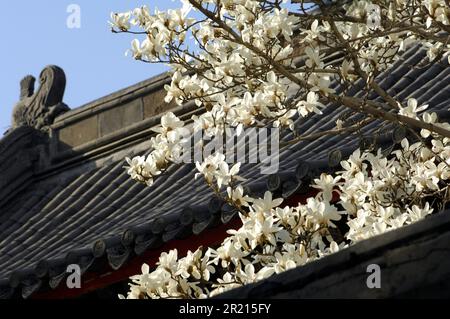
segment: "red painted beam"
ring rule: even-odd
[[[283,207],[288,206],[296,207],[299,204],[306,204],[308,198],[313,197],[317,195],[319,191],[315,188],[311,188],[306,194],[296,194],[288,198],[284,201],[282,205]],[[340,197],[338,192],[337,191],[333,191],[332,196],[331,203],[336,203],[339,201]]]

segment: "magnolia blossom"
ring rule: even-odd
[[[314,187],[319,189],[322,191],[318,194],[322,195],[323,200],[328,202],[332,200],[332,194],[340,178],[339,176],[334,178],[330,175],[324,173],[322,174],[321,174],[319,179],[315,179],[314,181],[315,183]]]
[[[161,117],[161,125],[155,127],[149,155],[127,158],[127,172],[134,180],[149,185],[181,156],[183,144],[191,133],[203,131],[207,137],[225,133],[230,128],[236,128],[240,134],[245,128],[258,125],[294,129],[294,118],[320,114],[327,103],[348,105],[344,101],[352,100],[352,113],[361,102],[347,93],[362,82],[364,99],[375,93],[382,96],[376,77],[399,60],[402,52],[412,43],[419,43],[427,52],[427,62],[433,63],[446,57],[450,64],[450,45],[447,37],[450,14],[446,0],[419,0],[413,8],[409,1],[351,1],[347,3],[328,2],[320,10],[338,9],[343,18],[333,22],[328,13],[306,17],[310,12],[294,15],[281,1],[235,0],[183,0],[181,8],[164,12],[142,7],[129,12],[112,14],[110,24],[115,32],[131,32],[143,36],[132,41],[130,53],[133,58],[147,62],[169,64],[172,68],[172,79],[165,87],[167,93],[164,101],[180,105],[190,102],[201,110],[185,122],[169,111]],[[219,247],[198,249],[180,257],[175,249],[162,255],[154,270],[144,264],[141,274],[132,277],[127,298],[204,298],[257,281],[339,251],[358,242],[418,221],[433,213],[448,200],[448,184],[450,177],[450,139],[441,136],[430,127],[419,133],[431,143],[405,139],[387,156],[381,150],[367,151],[357,150],[341,163],[342,171],[316,176],[312,184],[319,192],[304,203],[290,208],[268,191],[262,198],[254,198],[245,192],[238,175],[241,163],[227,164],[224,154],[216,153],[196,164],[196,178],[201,176],[217,195],[239,212],[242,227],[228,231],[228,236]],[[391,112],[449,130],[449,123],[438,123],[437,114],[424,112],[429,105],[420,105],[414,97],[402,102],[396,95],[386,99],[390,111],[380,109],[367,115],[377,117],[384,112]],[[199,19],[191,17],[194,10],[207,15]],[[335,122],[338,130],[346,130],[341,119]]]
[[[218,153],[214,154],[216,155],[211,155],[202,163],[197,162],[196,164],[197,170],[200,172],[195,175],[195,178],[197,178],[201,175],[203,175],[206,181],[210,184],[216,179],[218,189],[220,189],[223,185],[227,185],[231,182],[233,178],[238,178],[237,174],[239,173],[240,163],[235,164],[230,170],[228,164],[225,160],[225,155]],[[236,196],[240,190],[235,191],[237,192],[230,192],[230,196],[234,193]]]
[[[240,214],[242,228],[228,231],[229,235],[217,249],[199,249],[178,260],[176,250],[162,254],[155,270],[149,273],[148,266],[144,266],[142,275],[133,276],[128,298],[175,298],[179,297],[200,298],[215,295],[236,287],[264,279],[275,273],[280,273],[337,252],[357,242],[421,220],[434,212],[427,200],[429,194],[442,194],[444,199],[449,186],[440,187],[438,181],[448,181],[450,177],[450,167],[436,156],[431,158],[422,156],[427,147],[419,143],[411,144],[405,139],[400,150],[393,151],[393,157],[386,158],[380,151],[374,154],[357,150],[346,160],[341,163],[343,170],[335,175],[322,174],[312,186],[319,189],[319,193],[296,207],[281,207],[283,199],[274,199],[270,192],[266,192],[263,198],[253,198],[245,194],[242,186],[227,186],[228,199],[243,210]],[[332,239],[330,228],[338,228],[337,223],[342,221],[344,216],[349,229],[340,243]],[[207,159],[211,163],[215,163],[215,169],[200,168],[201,175],[215,177],[224,158],[221,154]],[[436,155],[450,153],[450,140],[433,140]],[[418,196],[412,198],[408,190],[419,185],[417,178],[424,174],[424,180],[437,182],[423,182]],[[340,211],[336,205],[330,202],[334,191],[340,193],[339,203],[347,211]],[[388,199],[393,201],[390,205],[382,203]],[[201,281],[213,283],[201,285]],[[403,203],[394,207],[392,203]],[[347,210],[351,206],[355,208]]]
[[[423,105],[419,107],[418,108],[418,103],[416,99],[412,98],[411,98],[409,99],[408,100],[408,104],[406,108],[400,107],[400,109],[399,114],[402,115],[415,118],[416,116],[417,118],[417,113],[423,111],[428,108],[428,105]]]
[[[111,13],[111,19],[110,24],[113,29],[116,28],[121,31],[127,31],[130,29],[131,25],[130,19],[132,14],[131,12],[127,12],[125,13]]]
[[[305,117],[309,114],[313,112],[318,114],[322,114],[322,111],[318,108],[321,107],[321,108],[326,107],[321,103],[319,102],[318,95],[314,92],[308,92],[306,101],[301,101],[297,103],[298,112],[301,116]]]
[[[221,293],[233,288],[264,279],[275,273],[280,273],[342,250],[361,240],[367,239],[421,220],[435,211],[428,201],[430,195],[446,200],[450,170],[449,164],[444,161],[450,153],[450,139],[435,136],[432,141],[432,150],[420,142],[411,143],[405,138],[401,143],[401,148],[394,151],[386,158],[379,149],[376,153],[357,150],[347,159],[341,162],[343,170],[332,175],[322,174],[314,182],[313,187],[319,190],[315,197],[308,198],[306,204],[300,204],[296,207],[282,206],[283,199],[274,199],[270,192],[266,192],[263,198],[253,198],[245,194],[242,185],[233,186],[232,180],[238,172],[238,166],[229,169],[222,154],[217,154],[208,158],[205,165],[197,165],[200,174],[211,183],[224,176],[230,176],[219,183],[227,185],[226,199],[240,209],[241,228],[227,231],[229,235],[217,249],[201,248],[178,260],[176,249],[162,254],[155,270],[151,272],[148,265],[143,266],[141,275],[133,276],[127,298],[203,298]],[[330,228],[338,229],[343,220],[348,225],[348,231],[341,242],[334,241]],[[178,121],[166,119],[164,127],[180,126]],[[130,161],[132,166],[141,166],[145,159],[141,157]],[[338,203],[332,203],[332,192],[340,193]],[[344,207],[344,211],[340,210],[337,205]]]
[[[239,206],[249,206],[249,202],[251,202],[252,198],[246,195],[244,195],[244,191],[243,187],[240,185],[235,188],[228,187],[227,190],[227,194],[229,199],[234,203]]]

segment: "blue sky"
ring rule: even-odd
[[[38,78],[40,72],[46,65],[56,64],[66,71],[67,83],[64,101],[73,109],[86,103],[160,73],[166,70],[164,65],[151,65],[142,63],[125,56],[125,52],[129,47],[133,36],[126,34],[111,34],[108,23],[111,11],[125,11],[146,4],[153,11],[155,6],[162,10],[179,7],[179,2],[170,0],[119,1],[95,0],[28,0],[24,1],[10,1],[2,3],[3,17],[2,46],[0,53],[0,137],[10,124],[11,111],[19,96],[19,82],[25,75],[31,74]],[[69,4],[78,4],[81,10],[81,29],[71,29],[67,28],[67,18],[71,15],[67,11]]]

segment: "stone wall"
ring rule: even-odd
[[[137,124],[150,119],[164,111],[175,107],[174,103],[168,104],[164,102],[165,93],[164,85],[170,82],[170,77],[167,75],[162,75],[134,85],[126,89],[90,103],[80,108],[71,111],[57,118],[55,122],[52,126],[53,140],[54,144],[52,149],[53,155],[57,155],[69,150],[86,146],[96,141],[103,140],[118,134]]]

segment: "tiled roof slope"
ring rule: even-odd
[[[192,164],[174,166],[151,187],[145,187],[131,180],[123,169],[125,156],[142,153],[147,147],[148,134],[139,138],[142,142],[128,145],[111,153],[102,160],[81,161],[64,169],[48,172],[0,207],[0,297],[10,297],[16,289],[26,298],[43,286],[57,287],[64,277],[65,266],[76,261],[85,271],[103,259],[107,259],[112,268],[119,269],[132,256],[153,248],[163,242],[202,232],[206,229],[229,221],[235,213],[220,204],[201,180],[194,180],[195,169]],[[288,197],[296,192],[301,192],[307,177],[325,169],[332,169],[340,157],[361,145],[361,139],[349,134],[305,141],[283,148],[280,153],[280,174],[269,177],[260,174],[259,164],[244,164],[241,170],[243,177],[251,181],[250,190],[260,194],[268,187],[280,195]],[[392,69],[380,75],[381,87],[399,98],[414,97],[421,103],[427,102],[432,110],[438,110],[442,120],[449,119],[448,109],[450,98],[450,68],[443,63],[437,63],[429,67],[423,67],[425,52],[417,47],[412,47],[404,53],[402,59],[394,65]],[[332,129],[337,119],[348,113],[347,109],[329,104],[322,115],[296,121],[296,128],[303,133]],[[394,143],[390,132],[377,137],[377,144],[385,148],[391,147]],[[379,122],[372,122],[363,129],[365,141],[375,138],[373,132]],[[175,109],[187,119],[192,111],[192,107]],[[357,85],[349,92],[356,97],[360,92],[361,87]],[[158,115],[146,126],[156,125]],[[288,133],[283,139],[291,137]],[[359,115],[352,115],[355,120]]]

